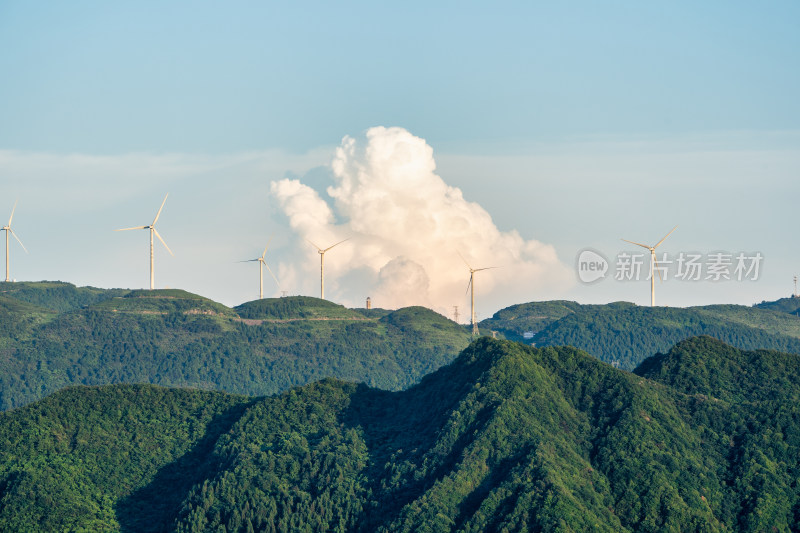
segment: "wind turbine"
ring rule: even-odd
[[[669,233],[656,244],[654,246],[650,246],[625,239],[620,239],[626,242],[640,246],[649,250],[651,255],[650,271],[651,285],[651,306],[655,306],[654,285],[654,271],[658,264],[655,253],[655,249],[664,242],[664,241],[678,226],[676,225]],[[660,270],[658,270],[659,279],[663,281]]]
[[[259,299],[263,299],[263,267],[267,266],[266,267],[268,271],[275,281],[280,287],[280,284],[278,280],[271,270],[267,263],[265,261],[265,255],[267,251],[271,238],[270,239],[261,256],[257,258],[249,260],[239,261],[240,262],[259,262],[260,277],[259,275],[260,282],[259,295]]]
[[[150,290],[153,290],[155,285],[154,280],[154,241],[153,236],[155,235],[162,243],[170,254],[174,256],[174,255],[171,251],[155,228],[155,225],[160,215],[168,195],[167,193],[153,221],[150,225],[119,229],[114,231],[122,231],[142,229],[150,229]]]
[[[323,249],[309,240],[307,241],[315,247],[320,255],[321,277],[321,294],[320,298],[324,300],[324,254],[328,251],[342,243],[350,239],[349,238],[344,240],[340,241],[333,245],[327,248]]]
[[[7,225],[2,227],[0,231],[6,231],[6,277],[5,282],[11,282],[10,273],[10,255],[9,236],[13,235],[25,252],[28,253],[28,252],[19,238],[16,233],[12,230],[11,225],[17,203],[16,200],[12,210],[12,212]]]
[[[459,252],[459,255],[470,270],[470,278],[467,289],[468,293],[471,288],[471,314],[472,334],[476,337],[479,333],[475,310],[475,289],[474,274],[479,271],[497,268],[498,267],[488,267],[473,269]]]

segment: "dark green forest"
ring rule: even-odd
[[[558,531],[788,531],[800,528],[800,356],[770,351],[742,351],[709,337],[692,338],[646,361],[633,373],[618,370],[572,347],[537,348],[481,337],[455,359],[405,391],[383,391],[360,384],[327,379],[269,397],[249,398],[214,392],[135,385],[71,387],[29,405],[0,414],[0,531],[355,531],[407,532]]]
[[[682,308],[656,307],[642,307],[626,302],[619,302],[603,305],[584,305],[566,301],[538,302],[516,305],[497,312],[492,318],[482,321],[480,325],[483,329],[498,331],[508,339],[538,346],[552,346],[571,345],[582,349],[604,361],[627,370],[632,370],[648,357],[658,352],[664,352],[677,342],[693,336],[708,335],[742,349],[764,348],[800,354],[800,318],[797,314],[800,298],[787,298],[773,302],[765,302],[753,307],[733,305],[718,305]],[[524,337],[525,331],[535,334],[530,340]]]

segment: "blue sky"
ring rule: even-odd
[[[11,249],[17,279],[60,279],[83,285],[139,287],[148,283],[146,239],[110,232],[113,228],[148,223],[166,192],[171,193],[159,225],[176,258],[157,254],[157,284],[182,287],[232,305],[254,298],[252,280],[233,261],[257,256],[274,233],[272,260],[289,272],[293,263],[309,258],[296,242],[300,237],[269,184],[289,178],[310,186],[332,206],[325,189],[336,183],[329,165],[345,135],[361,141],[371,126],[402,127],[431,146],[440,178],[489,213],[498,230],[552,246],[562,264],[571,268],[578,250],[590,246],[612,256],[621,250],[619,238],[655,242],[677,223],[668,251],[760,251],[764,256],[763,275],[757,283],[664,283],[658,301],[670,305],[728,302],[749,303],[786,295],[800,266],[793,226],[800,162],[800,63],[799,3],[675,2],[426,3],[204,2],[0,2],[0,214],[20,199],[14,226],[31,253]],[[647,304],[649,285],[608,281],[589,286],[574,282],[515,288],[497,281],[496,294],[483,295],[482,317],[510,303],[555,297],[590,302],[624,299]],[[358,271],[332,273],[330,297],[355,306],[371,288]],[[310,268],[289,274],[288,293],[315,294]],[[355,218],[338,211],[335,230],[351,231]],[[466,304],[461,290],[446,302],[430,302],[436,308]],[[476,240],[474,258],[486,255]]]
[[[113,153],[135,150],[215,153],[276,147],[302,151],[337,142],[342,136],[379,124],[403,126],[443,150],[464,142],[561,139],[590,135],[633,135],[738,130],[783,130],[796,128],[798,112],[797,24],[800,8],[795,2],[774,2],[757,6],[745,2],[661,3],[628,2],[512,3],[406,3],[383,7],[380,3],[164,2],[30,2],[5,2],[0,7],[0,38],[4,76],[1,143],[8,148]]]

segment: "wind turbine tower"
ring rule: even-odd
[[[278,286],[281,286],[278,280],[268,265],[265,261],[265,255],[267,251],[271,238],[270,239],[261,256],[257,258],[249,260],[241,261],[240,262],[259,262],[259,283],[260,281],[259,290],[259,299],[263,299],[263,268],[266,267],[268,271],[275,281]]]
[[[797,286],[798,278],[795,274],[794,279],[794,297],[797,298],[798,296]]]
[[[320,255],[321,282],[320,283],[321,294],[320,298],[324,300],[324,254],[328,251],[342,243],[350,239],[349,238],[344,240],[340,241],[333,245],[327,248],[323,249],[309,240],[307,241],[315,247]]]
[[[140,229],[148,229],[150,232],[150,290],[153,290],[155,286],[154,277],[154,235],[159,239],[170,254],[174,256],[174,255],[171,251],[155,228],[155,225],[161,213],[168,195],[167,193],[153,221],[150,225],[119,229],[114,231],[124,231]]]
[[[677,224],[669,233],[656,244],[654,246],[650,246],[625,239],[620,239],[626,242],[640,246],[649,250],[651,256],[650,269],[651,291],[651,307],[655,306],[654,283],[654,277],[655,271],[658,267],[658,263],[656,259],[655,249],[664,242],[664,240],[677,228]],[[659,268],[658,273],[660,280],[664,281]]]
[[[477,272],[496,268],[498,267],[488,267],[473,269],[465,259],[459,254],[459,255],[470,270],[470,278],[467,289],[468,293],[471,289],[471,316],[472,332],[473,336],[479,336],[479,331],[475,309],[475,289],[474,274]]]
[[[14,214],[16,208],[17,202],[15,201],[10,218],[6,226],[3,226],[0,231],[6,231],[6,275],[5,282],[11,282],[10,271],[10,235],[13,235],[25,252],[28,253],[27,249],[26,249],[16,233],[12,230],[11,225]]]

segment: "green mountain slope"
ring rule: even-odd
[[[480,327],[490,330],[502,332],[507,339],[522,342],[526,340],[524,336],[526,332],[537,333],[552,323],[581,309],[581,305],[576,302],[566,301],[546,301],[544,302],[533,302],[514,305],[499,311],[490,318],[480,322]]]
[[[289,298],[269,298],[248,302],[236,307],[235,311],[241,318],[251,320],[288,320],[311,319],[328,320],[332,319],[359,320],[364,318],[362,314],[326,300],[310,297],[297,296]]]
[[[0,353],[5,354],[0,357],[8,357],[14,345],[17,340],[29,338],[36,327],[47,322],[55,317],[55,312],[21,301],[0,295]]]
[[[111,298],[125,295],[130,291],[123,289],[102,289],[91,287],[77,287],[69,283],[45,281],[43,282],[0,282],[0,295],[36,305],[57,312],[63,312],[88,306]]]
[[[159,290],[132,290],[121,296],[105,299],[98,303],[90,306],[91,310],[139,314],[168,314],[175,313],[232,317],[238,316],[233,310],[223,305],[201,296],[177,289],[163,289]]]
[[[624,369],[631,370],[652,354],[668,350],[672,345],[691,336],[709,335],[743,349],[765,348],[800,354],[800,317],[775,310],[732,305],[721,305],[685,308],[641,307],[625,302],[618,302],[605,305],[581,305],[574,302],[542,302],[514,306],[496,313],[493,318],[481,322],[482,327],[499,331],[509,339],[544,346],[571,345],[587,351],[605,362],[613,363]],[[535,333],[532,338],[523,338],[525,331]]]
[[[50,529],[101,529],[131,531],[546,531],[788,531],[800,528],[800,403],[800,357],[772,352],[743,352],[706,337],[690,339],[648,361],[634,374],[619,371],[573,348],[536,348],[484,338],[472,344],[457,359],[403,392],[389,392],[329,379],[266,398],[248,400],[216,393],[165,390],[146,386],[72,388],[0,417],[0,529],[21,530],[39,523]]]
[[[172,516],[164,513],[179,504],[183,493],[205,476],[213,474],[206,466],[211,447],[241,414],[246,403],[244,398],[194,390],[163,389],[150,386],[69,388],[37,403],[0,416],[0,531],[95,531],[119,529],[121,521],[134,529],[138,521],[168,521]]]
[[[369,315],[315,298],[295,297],[254,301],[233,309],[179,289],[148,291],[130,291],[119,297],[113,296],[83,308],[57,314],[24,302],[0,296],[0,318],[7,316],[10,320],[0,323],[0,409],[19,407],[69,385],[100,385],[112,383],[149,383],[170,386],[188,386],[252,395],[270,394],[327,377],[337,377],[391,390],[409,387],[424,375],[449,362],[471,341],[468,332],[462,327],[425,308],[411,308]]]
[[[775,301],[764,301],[754,306],[758,308],[774,310],[796,315],[800,313],[800,298],[792,296],[792,297],[783,298]]]
[[[658,355],[646,361],[636,370],[637,374],[664,384],[683,395],[677,397],[679,404],[686,413],[685,421],[701,430],[707,444],[707,460],[726,466],[720,469],[720,477],[727,486],[730,500],[721,502],[721,507],[737,519],[728,521],[732,528],[741,531],[796,531],[800,526],[800,401],[800,356],[764,350],[744,351],[727,346],[712,338],[705,337],[691,339],[677,345],[665,355]]]

